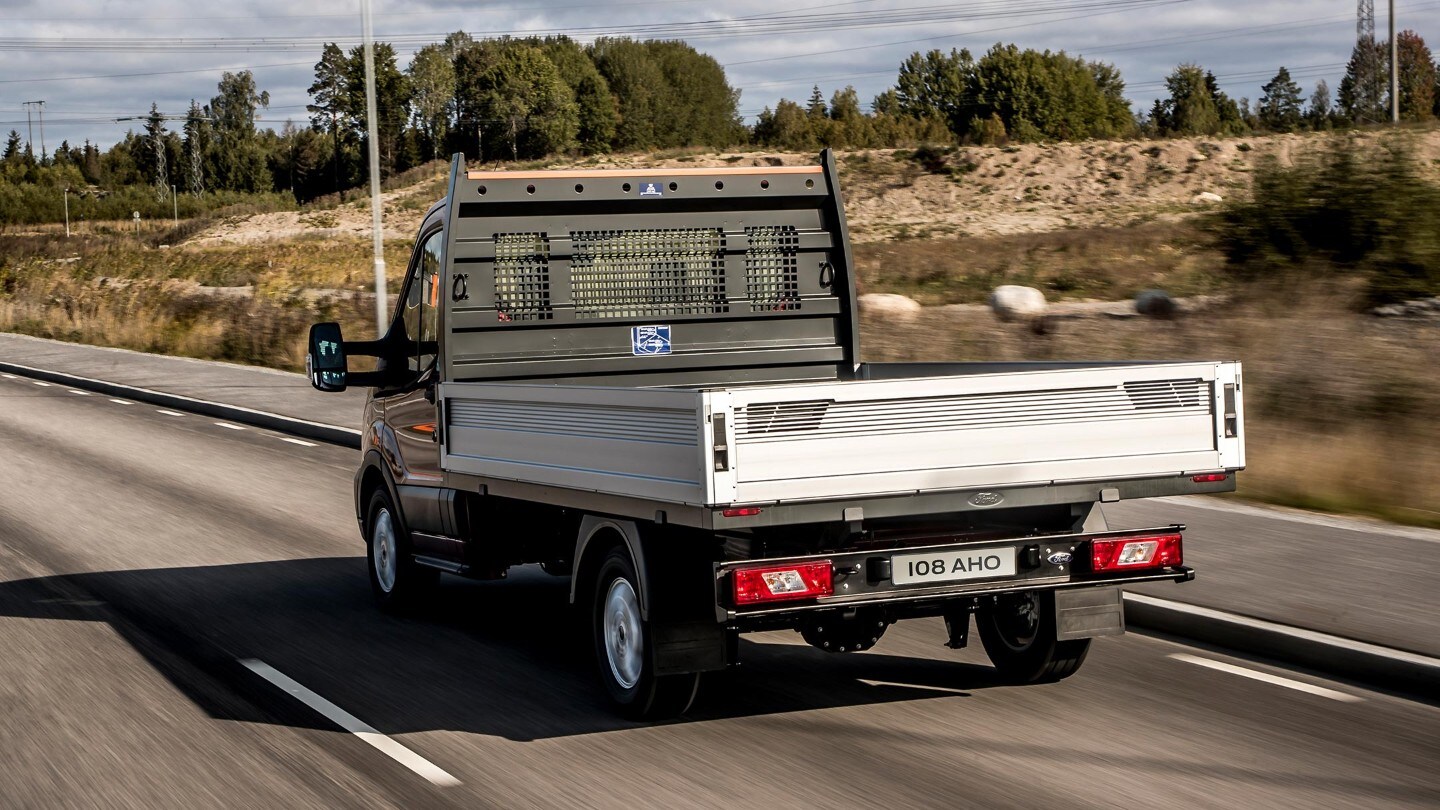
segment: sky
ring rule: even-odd
[[[1212,70],[1231,97],[1256,99],[1280,65],[1287,66],[1308,95],[1317,79],[1326,79],[1334,93],[1356,37],[1354,0],[972,0],[956,4],[927,0],[744,0],[620,0],[604,3],[575,0],[372,0],[376,39],[395,42],[403,64],[419,46],[459,29],[478,36],[564,33],[584,43],[604,34],[684,40],[723,63],[747,121],[782,97],[803,102],[817,83],[825,95],[852,84],[864,103],[893,84],[899,63],[914,50],[970,48],[977,56],[998,41],[1065,52],[1117,65],[1127,82],[1127,96],[1137,109],[1147,109],[1162,92],[1164,76],[1179,63],[1193,62]],[[44,141],[50,152],[64,139],[76,146],[87,138],[106,149],[141,122],[114,119],[146,115],[154,102],[166,114],[183,115],[191,99],[208,102],[223,70],[251,69],[272,100],[261,125],[278,128],[288,119],[305,124],[307,93],[323,42],[337,41],[347,48],[361,40],[360,0],[258,0],[223,4],[177,0],[0,0],[0,133],[15,129],[40,149],[39,107],[31,106],[30,128],[23,102],[44,100]],[[1398,24],[1440,41],[1440,0],[1396,0]],[[1376,35],[1386,37],[1386,2],[1376,2]]]

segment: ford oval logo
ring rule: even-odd
[[[1047,556],[1047,561],[1054,565],[1062,565],[1070,563],[1072,559],[1072,555],[1067,552],[1057,552]]]
[[[997,505],[1003,501],[1004,497],[1001,493],[993,492],[979,492],[969,498],[969,503],[974,506],[981,507],[985,507]]]

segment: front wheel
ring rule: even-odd
[[[1089,651],[1090,639],[1058,641],[1054,591],[1030,592],[999,596],[995,603],[977,612],[977,625],[983,647],[1002,678],[1013,683],[1033,683],[1057,681],[1076,673]]]
[[[631,718],[647,720],[665,719],[681,714],[689,708],[698,690],[700,673],[656,675],[649,622],[642,617],[639,596],[639,581],[629,554],[617,547],[608,554],[599,567],[594,596],[592,625],[600,678],[612,700]]]
[[[439,571],[419,565],[411,558],[407,532],[387,492],[382,489],[372,495],[367,513],[366,533],[369,576],[373,594],[381,609],[393,613],[401,613],[413,607],[432,591],[438,580]]]

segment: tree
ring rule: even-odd
[[[643,45],[627,38],[600,38],[589,48],[589,54],[616,97],[619,117],[614,142],[616,148],[630,150],[652,149],[660,146],[656,120],[664,114],[669,90],[664,74]]]
[[[558,70],[539,48],[513,40],[487,40],[462,49],[456,60],[461,119],[476,131],[481,156],[503,150],[513,159],[537,157],[573,148],[578,130],[578,111],[571,89],[561,80]]]
[[[1317,131],[1330,129],[1333,113],[1330,93],[1327,82],[1322,79],[1317,81],[1315,89],[1310,98],[1305,117],[1310,126]]]
[[[953,133],[962,134],[975,104],[972,94],[976,83],[976,64],[969,50],[952,50],[948,55],[938,50],[932,50],[924,54],[917,52],[911,54],[900,66],[895,91],[898,113],[918,119],[937,118],[945,122]]]
[[[315,66],[315,79],[308,91],[313,101],[305,107],[311,114],[311,125],[318,131],[331,133],[333,143],[331,164],[334,190],[341,189],[340,167],[342,131],[349,129],[341,123],[350,117],[349,97],[346,91],[346,78],[349,72],[348,60],[336,43],[328,43],[323,47],[321,59]]]
[[[377,42],[373,44],[373,62],[377,120],[376,125],[382,177],[404,167],[397,166],[398,146],[401,134],[409,117],[410,88],[407,78],[398,68],[395,50],[391,43]],[[364,54],[362,45],[356,45],[348,56],[345,84],[346,103],[350,125],[356,137],[362,139],[367,137]]]
[[[17,130],[12,129],[7,139],[3,154],[0,160],[7,166],[19,164],[23,159],[24,151],[22,145],[22,139]]]
[[[1160,104],[1160,121],[1158,128],[1164,134],[1186,136],[1219,134],[1221,127],[1220,117],[1215,100],[1215,96],[1207,82],[1203,69],[1191,62],[1179,66],[1164,80],[1169,94]]]
[[[209,156],[209,175],[213,177],[217,188],[250,192],[271,190],[272,180],[266,164],[265,154],[258,141],[255,123],[259,109],[269,105],[269,93],[258,90],[251,70],[236,73],[224,72],[218,86],[218,93],[209,106],[213,118],[215,136]]]
[[[828,116],[828,111],[824,97],[817,84],[812,87],[812,93],[807,104],[807,114],[813,118],[824,118]]]
[[[577,137],[581,151],[591,154],[609,151],[614,140],[619,119],[616,100],[607,81],[597,68],[584,47],[567,37],[559,36],[546,38],[536,43],[555,66],[563,80],[574,94],[578,113]]]
[[[1355,124],[1376,123],[1388,120],[1389,81],[1388,76],[1388,43],[1377,42],[1372,38],[1367,38],[1356,43],[1339,88],[1339,107],[1346,119]]]
[[[418,50],[407,68],[411,92],[411,107],[414,124],[424,138],[430,158],[437,159],[442,156],[452,119],[456,84],[456,76],[452,57],[443,44],[429,44]]]
[[[1292,78],[1288,70],[1283,65],[1270,82],[1262,86],[1263,94],[1260,100],[1258,115],[1263,126],[1272,131],[1286,133],[1293,132],[1299,129],[1302,121],[1302,89]]]
[[[1215,105],[1220,124],[1220,134],[1231,135],[1237,135],[1244,134],[1249,128],[1246,118],[1242,113],[1239,104],[1218,88],[1218,83],[1212,72],[1207,70],[1205,74],[1205,82]]]
[[[1406,30],[1397,35],[1400,117],[1405,120],[1414,121],[1428,120],[1434,115],[1437,78],[1437,69],[1430,50],[1422,38],[1412,30]]]
[[[782,99],[777,105],[773,113],[767,107],[757,119],[755,139],[763,145],[791,151],[813,151],[818,145],[812,125],[814,121],[800,105],[787,99]]]

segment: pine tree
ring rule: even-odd
[[[320,61],[315,66],[315,79],[308,91],[314,102],[305,108],[311,113],[312,126],[317,130],[332,134],[332,177],[334,190],[341,191],[340,159],[341,155],[342,121],[351,115],[348,105],[349,98],[346,92],[346,78],[349,68],[345,53],[334,43],[327,43],[324,47]]]
[[[1263,95],[1260,100],[1258,115],[1263,126],[1271,131],[1286,133],[1293,132],[1299,129],[1302,121],[1302,91],[1299,85],[1292,79],[1288,69],[1282,66],[1270,82],[1262,86]]]
[[[814,85],[812,89],[812,93],[807,104],[807,114],[812,118],[826,118],[828,112],[824,97],[818,86]]]
[[[169,177],[165,139],[166,131],[165,118],[158,110],[158,105],[152,102],[152,108],[144,126],[149,143],[148,154],[144,163],[153,185],[157,201],[164,201],[169,194]]]
[[[1165,133],[1184,136],[1217,134],[1220,130],[1221,123],[1214,96],[1206,82],[1204,70],[1197,65],[1187,63],[1179,66],[1166,78],[1166,85],[1169,95],[1163,102]]]
[[[1388,106],[1389,86],[1387,65],[1388,61],[1388,45],[1368,38],[1356,43],[1339,88],[1339,109],[1349,121],[1356,124],[1376,123],[1388,120]]]

